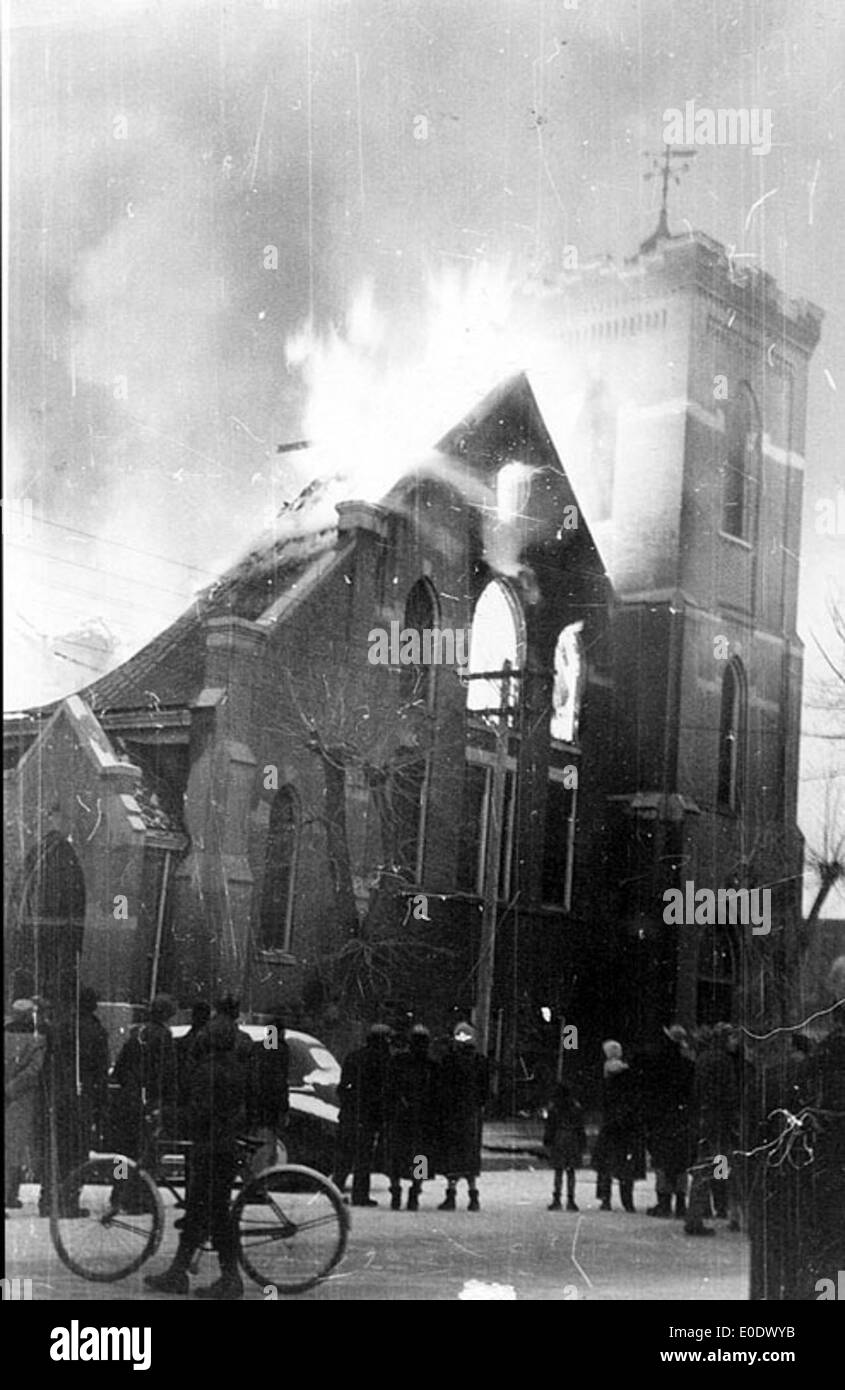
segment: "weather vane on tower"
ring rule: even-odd
[[[652,151],[643,152],[645,157],[652,161],[652,169],[644,175],[645,182],[660,176],[662,182],[660,214],[657,229],[640,247],[640,253],[652,251],[659,241],[670,237],[667,212],[668,194],[670,178],[676,185],[680,185],[680,175],[690,170],[690,160],[696,156],[698,150],[687,148],[677,148],[665,143],[661,156]]]

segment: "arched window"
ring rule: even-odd
[[[552,713],[550,732],[552,738],[569,743],[575,742],[578,735],[578,725],[584,678],[583,643],[581,635],[583,622],[579,621],[565,627],[559,635],[555,650]]]
[[[524,514],[531,488],[532,468],[518,461],[512,461],[499,468],[496,483],[496,500],[498,520],[503,523],[509,523]]]
[[[506,585],[497,579],[487,584],[477,602],[473,618],[470,638],[467,707],[469,711],[493,711],[501,706],[507,683],[507,706],[514,709],[518,701],[518,681],[481,677],[481,673],[500,673],[508,662],[513,670],[519,670],[524,644],[524,624],[518,603]]]
[[[757,404],[749,386],[742,382],[735,400],[729,404],[726,415],[724,479],[722,509],[722,530],[728,535],[751,542],[754,538],[760,468],[761,425]]]
[[[290,950],[293,931],[293,913],[300,824],[300,809],[298,795],[290,785],[279,788],[272,803],[266,843],[264,879],[260,912],[259,938],[261,947],[267,950]]]
[[[741,663],[735,657],[726,668],[723,678],[722,685],[717,772],[717,804],[721,809],[735,812],[740,809],[744,787],[744,770],[746,715],[746,687],[745,674]]]
[[[77,972],[82,950],[86,899],[84,875],[71,842],[52,830],[30,853],[26,861],[20,907],[17,968],[32,978],[32,993],[54,1000],[73,997],[77,982]]]
[[[439,628],[439,618],[436,594],[431,581],[422,577],[411,587],[406,602],[402,632],[414,631],[420,634],[418,649],[420,656],[420,664],[403,664],[400,681],[400,691],[404,702],[422,701],[430,710],[433,705],[435,686],[434,664],[431,651],[432,641],[424,642],[423,633]]]

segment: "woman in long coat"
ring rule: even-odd
[[[392,1210],[401,1209],[401,1179],[410,1181],[406,1210],[417,1211],[423,1181],[433,1175],[435,1130],[436,1072],[435,1065],[429,1055],[430,1037],[428,1029],[419,1023],[412,1029],[408,1051],[393,1056],[391,1068],[388,1138]]]
[[[477,1180],[481,1167],[481,1155],[483,1112],[487,1089],[487,1065],[475,1048],[475,1030],[470,1024],[462,1023],[456,1026],[450,1048],[440,1064],[438,1079],[438,1151],[437,1169],[447,1177],[447,1192],[439,1210],[455,1210],[456,1187],[460,1178],[466,1178],[469,1191],[469,1211],[480,1210]]]
[[[633,1185],[635,1180],[644,1176],[644,1152],[642,1130],[638,1110],[635,1080],[631,1069],[622,1059],[622,1046],[617,1042],[609,1040],[602,1044],[605,1060],[603,1068],[603,1110],[602,1123],[593,1157],[597,1175],[597,1194],[602,1210],[611,1210],[611,1185],[614,1178],[618,1179],[621,1203],[625,1211],[634,1212]]]

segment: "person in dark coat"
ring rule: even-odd
[[[406,1210],[417,1211],[423,1183],[432,1171],[434,1160],[436,1073],[430,1054],[430,1032],[423,1024],[415,1024],[411,1031],[408,1050],[393,1057],[390,1082],[389,1161],[392,1210],[400,1210],[402,1199],[401,1179],[410,1181]]]
[[[689,1109],[694,1073],[694,1064],[691,1048],[686,1030],[679,1024],[663,1030],[663,1042],[650,1063],[651,1083],[648,1088],[646,1121],[648,1146],[656,1176],[656,1205],[647,1209],[649,1215],[657,1217],[671,1217],[673,1197],[675,1218],[686,1218],[687,1170],[689,1166]]]
[[[177,1101],[176,1134],[181,1138],[187,1136],[188,1118],[188,1105],[191,1074],[201,1053],[201,1036],[211,1020],[211,1007],[206,1001],[198,1001],[192,1007],[191,1024],[187,1033],[174,1041],[174,1061]]]
[[[391,1051],[390,1046],[391,1030],[387,1024],[376,1023],[371,1027],[364,1047],[352,1051],[345,1059],[338,1088],[339,1113],[338,1151],[336,1159],[334,1179],[336,1185],[342,1192],[351,1169],[353,1176],[351,1200],[353,1206],[374,1207],[379,1204],[370,1197],[370,1181],[373,1168],[387,1169],[387,1127],[390,1110]]]
[[[737,1128],[739,1111],[739,1100],[736,1068],[727,1049],[727,1041],[731,1032],[729,1025],[716,1025],[713,1029],[702,1033],[696,1057],[691,1101],[692,1147],[695,1155],[685,1230],[686,1235],[701,1236],[714,1234],[713,1228],[704,1225],[704,1217],[711,1215],[712,1183],[721,1159],[727,1166],[728,1174],[734,1161],[734,1153],[738,1140]]]
[[[65,1002],[60,1006],[50,1028],[45,1067],[52,1130],[55,1140],[58,1183],[64,1184],[70,1173],[87,1159],[92,1148],[102,1147],[107,1123],[109,1054],[108,1033],[96,1015],[98,999],[94,989],[84,986],[80,989],[77,1009]],[[49,1208],[51,1198],[46,1184],[42,1184],[40,1207],[43,1215]],[[72,1206],[76,1199],[65,1193]]]
[[[189,1090],[189,1130],[193,1143],[191,1184],[188,1191],[186,1212],[177,1250],[170,1267],[160,1274],[145,1277],[146,1286],[159,1293],[188,1294],[191,1260],[209,1233],[220,1264],[220,1277],[209,1286],[197,1290],[197,1297],[220,1300],[236,1300],[243,1297],[243,1286],[238,1267],[237,1232],[230,1215],[232,1188],[237,1170],[237,1141],[246,1126],[248,1066],[244,1051],[237,1046],[237,1026],[232,1019],[218,1013],[203,1034],[203,1049],[192,1074]]]
[[[573,1098],[568,1087],[558,1083],[549,1106],[543,1141],[554,1171],[552,1200],[547,1210],[554,1211],[561,1210],[562,1183],[565,1170],[567,1185],[567,1211],[578,1212],[575,1199],[576,1169],[581,1166],[586,1145],[586,1136],[582,1106]]]
[[[12,1016],[4,1029],[4,1126],[5,1148],[5,1207],[15,1209],[23,1206],[18,1194],[22,1168],[34,1168],[35,1128],[36,1112],[46,1047],[45,1038],[36,1032],[33,1001],[21,998],[12,1005]]]
[[[607,1040],[602,1045],[604,1054],[602,1095],[603,1099],[602,1123],[592,1159],[597,1173],[597,1193],[601,1210],[611,1210],[611,1188],[614,1177],[618,1182],[621,1202],[625,1211],[634,1212],[633,1189],[635,1180],[643,1176],[644,1159],[641,1153],[639,1113],[635,1081],[629,1066],[622,1058],[622,1046],[614,1040]]]
[[[262,1140],[262,1145],[253,1158],[253,1171],[258,1172],[282,1158],[283,1145],[281,1141],[289,1112],[289,1074],[290,1054],[285,1038],[285,1021],[281,1013],[275,1013],[262,1039],[252,1044],[251,1070],[248,1100],[248,1130]]]
[[[162,995],[153,1000],[149,1010],[149,1020],[134,1030],[120,1052],[111,1077],[120,1088],[113,1105],[112,1123],[116,1149],[146,1166],[154,1166],[155,1158],[150,1129],[173,1134],[178,1128],[175,1046],[167,1023],[176,1009],[170,997]],[[115,1193],[115,1199],[126,1213],[135,1209],[145,1213],[148,1205],[147,1188],[135,1184],[132,1175]]]
[[[487,1064],[475,1049],[476,1031],[469,1023],[459,1023],[454,1030],[451,1045],[440,1065],[438,1077],[438,1153],[437,1168],[447,1179],[447,1192],[438,1210],[454,1211],[456,1206],[456,1188],[460,1178],[466,1178],[469,1191],[468,1210],[475,1212],[480,1210],[477,1180],[481,1170],[481,1158],[483,1111],[487,1096]]]

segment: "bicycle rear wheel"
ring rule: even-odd
[[[50,1219],[51,1237],[60,1259],[73,1272],[92,1282],[114,1282],[133,1272],[155,1253],[161,1241],[164,1227],[164,1211],[157,1188],[151,1177],[132,1160],[118,1154],[98,1154],[90,1158],[71,1173],[58,1188],[58,1202],[54,1201]]]
[[[340,1193],[328,1179],[316,1171],[297,1165],[288,1165],[268,1170],[247,1182],[235,1200],[232,1212],[238,1235],[241,1263],[251,1278],[263,1287],[274,1286],[279,1292],[290,1294],[307,1290],[325,1278],[341,1259],[347,1243],[349,1217]]]

